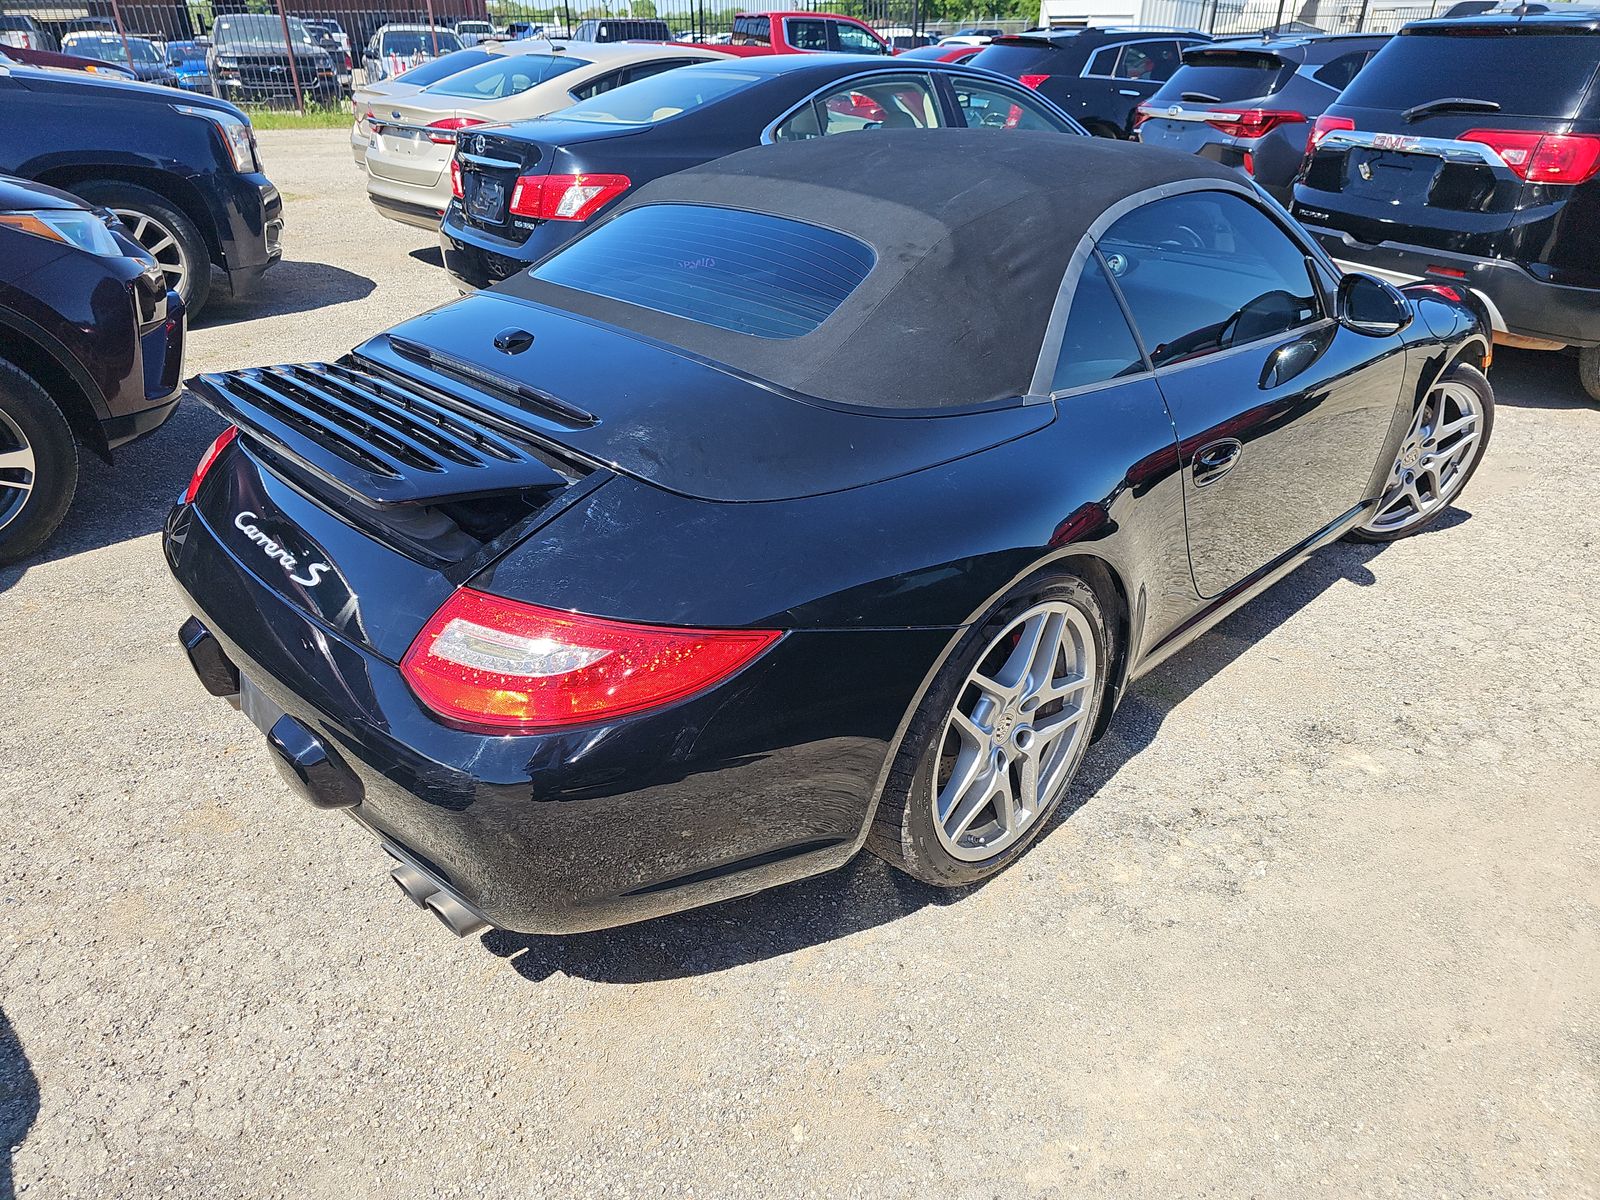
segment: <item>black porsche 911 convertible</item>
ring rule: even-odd
[[[204,458],[165,528],[165,553],[193,611],[181,637],[206,688],[235,702],[263,731],[285,775],[317,807],[345,810],[383,843],[401,888],[456,930],[584,931],[722,899],[838,867],[865,846],[924,882],[961,886],[1003,869],[1043,828],[1132,681],[1334,538],[1395,539],[1425,527],[1457,497],[1485,451],[1493,416],[1485,333],[1446,288],[1400,291],[1338,270],[1248,179],[1201,159],[1113,141],[953,130],[877,133],[749,150],[651,183],[581,238],[501,285],[399,325],[337,361],[204,375],[192,386],[232,424]]]

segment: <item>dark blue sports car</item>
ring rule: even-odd
[[[1138,677],[1335,538],[1394,539],[1428,526],[1458,497],[1487,446],[1493,417],[1484,330],[1442,287],[1402,293],[1371,277],[1346,275],[1248,179],[1200,158],[1097,139],[938,130],[810,140],[746,151],[639,187],[572,243],[508,282],[397,326],[337,361],[203,375],[192,386],[233,425],[205,457],[165,528],[165,554],[193,612],[181,638],[207,689],[238,704],[265,735],[287,778],[317,807],[343,810],[382,842],[401,888],[456,930],[588,930],[706,903],[835,868],[865,847],[933,885],[971,884],[1015,862],[1064,800],[1086,749]]]

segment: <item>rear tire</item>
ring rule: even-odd
[[[1106,622],[1096,592],[1077,576],[1058,575],[1020,585],[965,634],[936,677],[910,723],[876,811],[867,844],[872,852],[923,883],[944,887],[968,886],[998,873],[1025,853],[1068,793],[1091,739],[1105,694],[1112,653]]]
[[[0,359],[0,564],[10,564],[36,551],[54,533],[70,507],[78,480],[77,445],[66,419],[49,395],[24,371]]]
[[[205,307],[211,291],[211,266],[208,248],[203,236],[188,216],[159,194],[142,187],[117,181],[91,181],[75,189],[80,196],[117,214],[135,240],[155,257],[167,275],[168,286],[180,294],[192,320]]]
[[[1591,399],[1600,402],[1600,345],[1581,348],[1578,361],[1580,381]]]

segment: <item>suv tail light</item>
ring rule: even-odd
[[[463,128],[487,123],[478,118],[450,117],[431,123],[428,127],[430,141],[436,144],[453,145],[457,139],[457,131]]]
[[[780,638],[781,631],[680,629],[643,625],[552,610],[461,587],[429,620],[402,659],[401,672],[421,702],[451,725],[488,733],[530,732],[606,720],[671,703],[701,691],[741,670]]]
[[[211,444],[201,456],[184,494],[183,503],[188,504],[193,503],[206,475],[226,448],[238,435],[238,426],[229,425]]]
[[[1480,130],[1460,134],[1459,140],[1487,145],[1520,179],[1531,182],[1562,184],[1581,184],[1600,171],[1600,136],[1581,134],[1548,134],[1526,131]]]
[[[1049,74],[1024,74],[1019,77],[1019,82],[1025,87],[1036,90],[1046,81],[1051,77]]]
[[[1306,145],[1306,154],[1311,154],[1319,147],[1328,134],[1342,130],[1355,130],[1355,121],[1349,118],[1325,115],[1318,116],[1314,123]]]
[[[617,174],[553,174],[546,176],[521,176],[516,182],[510,203],[510,211],[514,214],[535,219],[586,220],[607,203],[627,190],[632,185],[628,176]]]
[[[1156,111],[1151,106],[1142,104],[1136,107],[1133,122],[1133,128],[1136,129],[1145,122],[1157,115]]]
[[[1300,112],[1256,109],[1238,111],[1217,111],[1206,118],[1206,123],[1229,137],[1254,139],[1264,136],[1280,125],[1306,122],[1306,116]]]

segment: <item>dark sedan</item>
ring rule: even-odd
[[[120,66],[132,72],[140,82],[178,87],[178,77],[154,43],[143,38],[91,31],[68,34],[62,41],[62,51],[67,54]]]
[[[1013,863],[1048,821],[1131,682],[1335,538],[1393,539],[1426,527],[1458,496],[1486,447],[1493,411],[1483,330],[1459,303],[1338,272],[1318,246],[1238,173],[1198,158],[1097,139],[936,129],[755,148],[640,187],[583,236],[515,279],[402,324],[338,361],[203,375],[193,386],[231,423],[168,518],[164,551],[193,614],[181,636],[203,683],[257,724],[293,786],[318,807],[345,810],[395,857],[395,881],[456,931],[593,929],[721,899],[838,867],[864,846],[929,884],[968,885]]]
[[[643,183],[750,146],[877,130],[952,127],[1085,133],[1050,102],[1007,79],[949,64],[900,58],[807,54],[774,56],[692,66],[660,74],[588,98],[552,116],[464,136],[458,144],[453,175],[455,197],[440,224],[445,266],[461,289],[486,287],[552,252]]]
[[[114,448],[161,425],[178,403],[185,331],[184,307],[154,260],[129,238],[115,218],[62,191],[0,175],[0,564],[15,561],[39,548],[64,518],[76,490],[79,443],[108,460]]]

